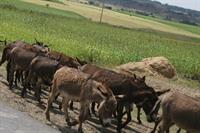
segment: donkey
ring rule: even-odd
[[[79,123],[79,125],[78,132],[82,133],[83,132],[82,127],[82,123],[87,119],[88,113],[88,109],[91,102],[95,102],[100,103],[99,111],[99,118],[103,125],[107,125],[108,121],[109,123],[111,118],[112,114],[116,108],[117,104],[116,105],[116,100],[111,90],[102,84],[94,80],[90,79],[90,75],[84,73],[79,70],[72,68],[66,67],[62,67],[55,73],[51,90],[48,100],[47,107],[45,111],[47,121],[48,120],[50,120],[49,112],[49,108],[57,95],[60,94],[63,98],[63,106],[65,114],[65,118],[68,125],[71,126],[75,125]],[[70,100],[77,101],[81,102],[80,103],[80,112],[78,120],[78,122],[70,122],[70,120],[68,114],[68,104]]]
[[[179,92],[172,92],[167,94],[161,99],[161,100],[157,106],[159,106],[157,108],[161,105],[162,110],[162,114],[158,122],[159,123],[160,121],[159,129],[159,133],[163,133],[165,132],[169,133],[169,130],[171,126],[175,124],[179,127],[180,127],[178,131],[176,132],[180,132],[180,129],[184,129],[189,133],[189,132],[194,133],[199,133],[200,131],[200,100],[186,95]],[[155,127],[154,127],[155,129],[157,128]]]

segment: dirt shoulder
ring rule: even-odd
[[[27,114],[33,118],[42,122],[54,128],[59,131],[65,133],[63,132],[73,133],[77,131],[77,126],[73,127],[68,127],[64,119],[64,113],[58,109],[58,105],[56,104],[52,105],[56,108],[51,109],[50,113],[51,117],[51,122],[46,121],[44,113],[44,110],[46,106],[47,96],[46,92],[43,94],[42,99],[42,104],[37,104],[39,103],[35,100],[34,95],[32,91],[29,91],[27,95],[24,99],[20,97],[21,89],[19,88],[15,88],[12,90],[9,89],[7,85],[7,81],[5,79],[6,76],[5,67],[0,67],[0,102],[5,104],[16,110],[23,112]],[[185,86],[176,84],[172,81],[161,79],[147,78],[147,84],[157,89],[167,89],[171,88],[172,91],[179,91],[187,94],[194,97],[200,97],[200,91],[197,87],[196,89],[189,88]],[[108,133],[112,133],[116,132],[115,124],[113,124],[113,126],[109,128],[102,128],[98,120],[98,119],[93,116],[83,124],[83,130],[88,133],[101,133],[99,132]],[[133,117],[133,121],[124,129],[123,130],[124,133],[149,133],[152,128],[150,128],[154,125],[146,123],[146,120],[143,120],[143,125],[138,125],[136,121],[136,117],[134,117]],[[70,115],[72,119],[77,119],[78,115],[79,104],[77,102],[75,105],[75,110],[70,112],[69,116]],[[136,108],[134,112],[133,111],[134,116],[135,116],[136,112]]]
[[[58,109],[58,104],[53,104],[54,108],[50,110],[51,122],[48,122],[45,118],[44,112],[46,105],[47,98],[47,94],[43,94],[42,97],[42,104],[39,104],[36,100],[32,91],[29,91],[25,99],[20,97],[21,89],[19,88],[15,88],[12,90],[9,89],[7,85],[8,84],[5,78],[6,75],[4,67],[0,67],[0,102],[9,106],[14,109],[25,113],[35,119],[41,121],[41,122],[46,124],[63,133],[75,133],[77,130],[78,126],[72,127],[68,127],[64,119],[64,113]],[[114,123],[113,126],[109,128],[103,128],[100,124],[100,123],[96,117],[93,116],[83,124],[83,130],[88,133],[101,133],[99,132],[108,133],[112,133],[116,132],[116,127]],[[133,133],[131,132],[140,133],[144,133],[150,130],[147,126],[139,125],[138,126],[136,122],[131,122],[128,127],[122,131],[125,133]],[[69,114],[72,119],[77,119],[79,111],[78,112],[79,106],[78,102],[77,104],[76,102],[74,111],[69,111]]]

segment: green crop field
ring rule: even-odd
[[[200,38],[200,35],[195,32],[187,31],[189,30],[186,30],[182,27],[166,24],[162,22],[156,21],[151,19],[147,19],[143,17],[134,15],[129,15],[120,13],[110,10],[104,9],[103,22],[106,23],[113,25],[126,27],[129,28],[151,29],[154,30],[171,33],[182,35],[184,35],[192,37],[196,37]],[[53,0],[23,0],[23,1],[31,3],[45,6],[48,5],[51,7],[58,9],[69,11],[72,11],[83,16],[92,20],[92,21],[96,21],[99,22],[100,12],[101,14],[101,8],[93,6],[86,4],[82,4],[77,2],[73,2],[69,0],[63,0],[63,4],[56,2],[49,2]],[[199,28],[200,30],[200,27],[196,28],[196,32]]]
[[[36,37],[39,40],[49,44],[52,49],[60,51],[68,55],[80,57],[82,59],[89,60],[95,63],[106,66],[114,66],[132,61],[138,61],[146,57],[161,56],[165,56],[173,63],[180,74],[186,74],[191,75],[196,74],[200,74],[200,62],[199,58],[200,52],[200,39],[152,30],[138,29],[130,29],[113,26],[106,24],[100,24],[89,20],[79,15],[72,12],[55,9],[49,7],[36,5],[16,0],[0,0],[0,39],[2,40],[6,38],[13,41],[20,39],[32,43]]]

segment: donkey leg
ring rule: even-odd
[[[41,92],[40,94],[41,90],[41,85],[42,81],[39,79],[36,84],[35,91],[35,95],[39,103],[41,102],[41,96],[40,98]]]
[[[92,115],[93,113],[96,117],[95,105],[97,104],[94,102],[92,102],[91,109]]]
[[[131,112],[132,110],[130,105],[128,105],[127,107],[126,105],[127,118],[127,120],[122,124],[121,128],[123,128],[132,120],[131,116]]]
[[[158,119],[155,123],[153,130],[152,129],[151,133],[155,133],[157,127],[160,122],[161,122],[162,118],[161,116],[159,119],[158,117]]]
[[[27,75],[24,81],[23,85],[23,89],[21,93],[21,96],[24,97],[25,97],[25,96],[27,92],[27,88],[30,88],[30,83],[29,82],[31,79],[31,74],[32,76],[31,70]],[[26,71],[26,73],[27,73],[27,72]]]
[[[63,104],[63,108],[65,115],[65,121],[67,122],[68,126],[72,126],[71,121],[70,123],[70,119],[68,113],[69,99],[65,97],[63,97],[63,98],[62,102],[63,100],[62,106]]]
[[[82,123],[87,119],[88,115],[89,111],[88,113],[89,109],[88,111],[89,105],[89,103],[87,103],[81,102],[81,106],[80,110],[79,121],[78,133],[83,133],[82,127]]]
[[[142,124],[142,122],[140,118],[141,111],[141,107],[139,106],[137,106],[138,111],[137,114],[137,119],[139,124]]]
[[[124,106],[118,102],[117,109],[117,133],[121,133],[122,125],[123,111]]]
[[[69,107],[71,111],[72,109],[72,112],[74,108],[73,107],[73,101],[70,101],[70,106]]]
[[[10,66],[11,64],[9,60],[6,66],[7,76],[7,80],[9,83],[9,78],[10,70]]]
[[[50,118],[49,109],[51,106],[55,98],[56,94],[56,92],[54,91],[52,92],[50,92],[49,97],[47,102],[47,106],[45,110],[45,115],[47,120],[50,121]]]
[[[14,67],[10,67],[9,72],[9,78],[8,76],[9,80],[9,86],[11,90],[13,86],[13,81],[14,71]]]
[[[177,131],[177,133],[180,133],[181,132],[181,128],[180,127]]]
[[[164,117],[161,122],[161,125],[159,127],[159,133],[165,133],[163,132],[169,133],[169,129],[171,125],[174,125],[170,122],[172,121],[168,119],[164,119]]]

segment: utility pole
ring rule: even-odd
[[[100,19],[100,23],[102,23],[102,20],[104,8],[105,0],[103,0],[101,13]]]

